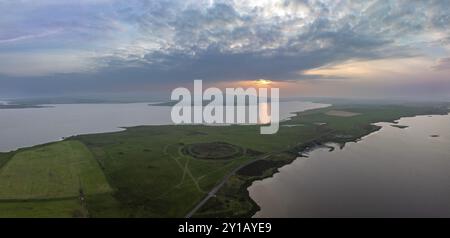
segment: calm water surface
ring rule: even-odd
[[[326,149],[319,149],[309,153],[309,158],[299,158],[289,165],[283,167],[274,177],[259,181],[255,181],[248,189],[252,198],[260,205],[261,209],[254,217],[437,217],[450,217],[450,115],[443,116],[422,116],[400,119],[398,124],[410,126],[405,129],[393,128],[390,123],[377,123],[383,128],[379,131],[367,136],[357,143],[349,143],[341,150],[337,148],[333,153]],[[432,138],[431,135],[440,135]]]
[[[68,137],[74,135],[117,131],[124,130],[120,127],[128,127],[142,125],[162,125],[173,124],[170,115],[171,107],[155,106],[149,106],[148,103],[132,103],[128,104],[67,104],[47,105],[51,107],[45,108],[11,109],[0,109],[0,152],[9,151],[24,147],[60,140],[64,137]],[[306,102],[280,102],[280,118],[288,118],[291,112],[300,111],[323,107],[328,105]]]

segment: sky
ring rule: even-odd
[[[0,97],[54,95],[113,94],[156,94],[170,97],[170,90],[176,87],[192,85],[194,79],[203,79],[206,86],[249,86],[261,79],[272,82],[272,87],[279,87],[283,96],[374,97],[450,98],[450,0],[416,0],[247,0],[87,0],[0,0]]]

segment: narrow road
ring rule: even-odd
[[[185,217],[185,218],[189,218],[197,212],[211,197],[215,196],[215,195],[220,189],[229,179],[232,176],[238,171],[244,167],[258,161],[267,159],[271,154],[268,154],[260,158],[250,161],[239,166],[226,175],[214,188],[212,188],[205,198],[202,199]]]

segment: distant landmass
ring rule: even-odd
[[[18,109],[35,108],[47,108],[52,106],[35,105],[21,104],[20,104],[0,104],[0,109]]]
[[[180,101],[168,101],[164,102],[154,103],[149,103],[149,106],[167,106],[171,107],[176,105]],[[213,101],[207,100],[203,100],[202,102],[202,106],[205,106],[212,102]],[[248,100],[245,102],[245,106],[248,106],[250,104]],[[237,103],[235,99],[234,104],[234,106],[237,106]],[[224,107],[226,105],[226,101],[224,101],[223,104]],[[191,106],[194,106],[194,102],[191,102]]]

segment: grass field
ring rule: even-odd
[[[183,145],[210,139],[210,134],[204,134],[192,135],[192,131],[203,127],[186,127],[156,126],[154,127],[141,127],[131,128],[121,133],[115,133],[80,136],[75,138],[85,143],[91,150],[101,165],[107,178],[116,191],[114,197],[125,208],[121,211],[127,216],[136,217],[183,217],[216,183],[220,179],[230,170],[238,166],[244,161],[252,158],[245,155],[240,155],[232,159],[220,160],[207,160],[193,158],[182,153]],[[112,207],[107,207],[91,212],[93,216],[103,214]],[[95,198],[90,201],[95,202]]]
[[[80,217],[85,217],[85,211],[78,198],[69,198],[71,199],[51,200],[41,201],[37,200],[23,201],[16,201],[0,202],[0,218],[21,218],[25,217],[48,218],[57,218]]]
[[[86,195],[112,191],[98,165],[87,148],[82,143],[75,141],[65,141],[60,143],[56,143],[20,152],[14,155],[9,162],[0,169],[0,200],[10,200],[19,199],[23,200],[57,198],[78,197],[81,189]]]
[[[259,126],[236,126],[218,127],[189,125],[181,126],[143,126],[130,128],[120,132],[86,135],[73,137],[61,142],[21,150],[11,153],[0,153],[0,217],[69,217],[78,216],[101,217],[184,217],[215,186],[233,170],[250,161],[270,155],[265,163],[261,161],[246,167],[230,178],[214,198],[210,199],[195,216],[218,217],[239,217],[252,215],[256,208],[254,203],[249,199],[246,188],[254,180],[269,176],[279,167],[292,161],[301,150],[314,143],[331,141],[341,143],[352,141],[378,129],[371,123],[383,121],[392,121],[405,116],[448,113],[448,107],[422,106],[356,106],[352,105],[313,110],[300,113],[284,124],[299,124],[303,126],[281,127],[276,135],[259,135]],[[212,142],[229,144],[243,153],[231,153],[235,157],[223,159],[220,154],[214,156],[220,159],[208,159],[194,158],[183,152],[187,145],[200,145],[201,152],[211,153],[210,148],[202,148]],[[351,117],[327,115],[329,110],[335,110],[353,113]],[[80,188],[86,199],[80,203]]]

